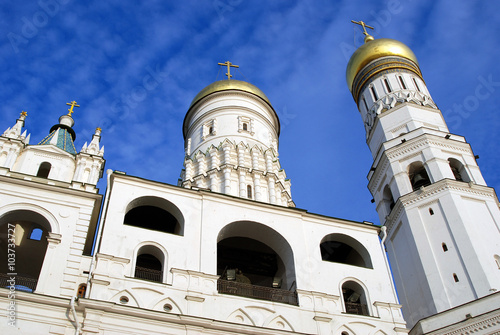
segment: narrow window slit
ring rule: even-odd
[[[387,79],[384,79],[384,82],[388,93],[391,93],[391,89],[389,85],[389,83]]]
[[[414,83],[417,90],[417,91],[421,92],[421,91],[417,82],[415,78],[412,78]]]
[[[373,86],[371,87],[370,88],[370,89],[373,95],[375,101],[379,100],[378,99],[378,96]]]
[[[402,89],[407,89],[406,85],[405,84],[402,77],[400,76],[398,76],[398,78],[400,82]]]

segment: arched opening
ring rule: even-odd
[[[495,254],[494,257],[495,262],[496,266],[500,269],[500,256]]]
[[[459,282],[459,279],[456,273],[453,273],[453,277],[455,282]]]
[[[183,235],[184,219],[182,214],[178,208],[170,202],[164,199],[156,197],[141,197],[131,202],[128,206],[124,220],[124,224],[141,228],[179,235]]]
[[[370,256],[365,247],[359,242],[350,236],[342,234],[329,234],[322,239],[320,245],[322,260],[326,261],[346,264],[361,267],[372,268],[372,264]]]
[[[393,196],[389,186],[387,185],[386,185],[383,192],[383,202],[386,209],[387,214],[390,214],[395,205],[394,197]]]
[[[418,92],[421,92],[420,88],[415,78],[416,77],[412,77],[414,85]]]
[[[7,281],[11,278],[6,273],[16,272],[16,290],[28,292],[34,292],[37,284],[44,260],[48,244],[47,237],[51,229],[50,223],[40,214],[32,211],[24,210],[17,210],[8,213],[0,218],[0,229],[5,233],[0,235],[0,254],[5,255],[0,262],[0,287],[4,287],[11,286]],[[16,255],[12,259],[9,255]]]
[[[446,243],[443,242],[442,244],[442,248],[444,252],[447,252],[448,251],[448,247],[447,247]]]
[[[470,182],[471,181],[467,173],[463,164],[459,161],[453,158],[449,158],[448,161],[453,174],[455,179],[458,181]]]
[[[406,90],[407,88],[407,87],[402,77],[403,76],[398,76],[398,79],[402,89]]]
[[[411,184],[414,191],[420,188],[420,187],[430,185],[431,183],[430,179],[425,168],[421,162],[414,162],[416,163],[412,163],[409,167],[409,171],[408,171]]]
[[[217,273],[220,277],[218,284],[218,293],[230,294],[297,305],[297,299],[293,253],[289,244],[282,236],[272,229],[264,225],[253,222],[235,222],[224,227],[219,234],[217,248]]]
[[[391,93],[392,91],[387,78],[384,78],[383,81],[384,82],[387,93]]]
[[[247,197],[248,199],[252,199],[252,187],[251,185],[247,185]]]
[[[136,278],[148,280],[156,282],[163,282],[163,272],[164,256],[163,252],[156,247],[151,245],[145,245],[139,249],[137,254],[134,273],[134,277]]]
[[[369,315],[367,305],[367,298],[364,290],[360,284],[354,281],[346,281],[342,286],[342,294],[345,307],[345,312],[349,314],[365,315]]]
[[[378,95],[374,86],[370,86],[370,90],[372,94],[372,96],[374,100],[374,102],[378,100],[379,99]]]
[[[42,178],[48,178],[51,168],[51,164],[48,162],[44,162],[40,164],[37,174],[36,175],[36,176]]]
[[[79,285],[77,292],[77,297],[79,298],[83,298],[85,297],[87,285],[83,283]]]
[[[248,131],[248,124],[247,123],[243,123],[242,127],[244,131]]]

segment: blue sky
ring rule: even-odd
[[[488,185],[499,189],[500,177],[496,170],[499,156],[500,52],[500,4],[494,1],[356,1],[263,1],[259,0],[159,1],[101,1],[51,0],[23,2],[9,0],[1,3],[0,89],[0,131],[12,126],[22,109],[28,112],[26,127],[31,134],[31,145],[40,142],[67,109],[66,103],[75,100],[82,106],[74,113],[77,150],[90,139],[97,125],[103,129],[101,144],[105,145],[106,169],[120,170],[139,177],[176,184],[183,164],[182,121],[192,99],[202,88],[223,76],[216,63],[228,60],[240,66],[234,78],[247,81],[257,86],[267,95],[281,119],[280,154],[281,163],[292,183],[292,196],[298,207],[317,213],[353,220],[379,222],[367,185],[366,176],[373,160],[366,144],[363,124],[345,81],[345,69],[350,55],[362,42],[361,29],[351,23],[350,19],[363,20],[377,28],[373,36],[396,39],[408,45],[416,54],[425,80],[435,102],[443,112],[451,132],[465,136],[479,158],[478,162]],[[106,183],[100,182],[101,193]]]

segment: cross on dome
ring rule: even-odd
[[[72,101],[71,103],[67,103],[65,104],[71,106],[69,110],[68,108],[68,116],[71,116],[72,113],[74,113],[73,108],[76,107],[80,107],[80,105],[78,105],[76,101]]]
[[[364,42],[366,43],[369,41],[370,41],[374,40],[373,36],[370,35],[366,30],[366,28],[372,29],[373,31],[374,27],[368,25],[363,21],[357,21],[351,20],[351,22],[362,26],[363,30],[363,33],[365,36]]]
[[[227,61],[224,63],[218,63],[218,65],[223,66],[227,66],[227,71],[226,75],[228,78],[229,81],[232,76],[230,73],[230,67],[239,68],[239,65],[235,65],[230,62],[231,61]]]

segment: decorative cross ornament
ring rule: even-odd
[[[234,65],[229,61],[224,62],[226,63],[218,63],[218,65],[223,66],[227,66],[227,72],[226,74],[228,78],[229,81],[232,76],[230,73],[230,67],[239,68],[239,66],[238,65]]]
[[[366,24],[365,22],[361,21],[357,21],[351,20],[351,22],[362,26],[363,30],[363,34],[368,35],[369,35],[366,30],[366,28],[369,28],[373,30],[374,28]]]
[[[80,105],[78,105],[76,101],[72,101],[71,103],[66,103],[66,105],[72,106],[67,110],[69,111],[68,116],[71,116],[72,113],[74,113],[73,108],[76,107],[80,107]]]

